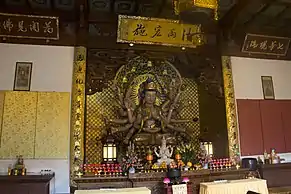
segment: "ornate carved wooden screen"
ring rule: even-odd
[[[198,89],[194,72],[190,73],[188,71],[194,67],[188,64],[192,62],[182,60],[183,57],[176,53],[152,52],[146,51],[110,50],[92,49],[88,51],[88,59],[86,85],[86,113],[85,136],[85,163],[91,163],[100,162],[102,158],[102,145],[99,141],[106,131],[106,128],[104,118],[116,118],[117,115],[114,104],[113,92],[110,86],[116,75],[119,68],[124,65],[127,65],[130,61],[135,60],[133,68],[127,71],[140,71],[141,65],[136,58],[145,58],[152,62],[151,63],[149,69],[154,68],[154,65],[160,63],[168,62],[174,65],[182,75],[183,85],[180,99],[183,109],[180,113],[181,117],[193,120],[199,119],[199,110]],[[192,140],[198,147],[198,140],[200,133],[200,129],[199,122],[189,122],[186,127],[191,130]],[[166,74],[171,72],[164,69],[157,69],[158,73],[166,77]],[[125,82],[126,80],[119,79],[118,82]]]

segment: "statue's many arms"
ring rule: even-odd
[[[162,136],[165,136],[170,143],[175,143],[178,136],[187,137],[186,129],[174,125],[180,123],[190,122],[190,120],[176,119],[178,118],[172,118],[174,114],[173,113],[177,107],[178,100],[181,92],[179,90],[174,98],[168,98],[163,104],[159,105],[155,104],[158,93],[154,80],[149,78],[141,84],[138,95],[139,101],[138,107],[137,105],[136,107],[130,98],[132,94],[132,89],[130,86],[127,90],[125,97],[119,94],[118,100],[119,98],[120,108],[119,113],[122,118],[118,119],[110,119],[109,122],[111,124],[110,128],[112,133],[125,132],[127,133],[123,140],[123,143],[128,144],[132,140],[138,144],[160,144]],[[116,95],[120,91],[116,84],[113,88],[116,90]],[[122,125],[117,127],[116,125]]]

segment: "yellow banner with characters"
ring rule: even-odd
[[[184,24],[179,22],[178,20],[172,20],[152,18],[129,16],[120,15],[118,23],[118,31],[117,42],[126,43],[150,44],[159,45],[171,46],[184,47],[190,47],[195,48],[205,43],[205,39],[203,34],[201,30],[201,26],[199,25]]]

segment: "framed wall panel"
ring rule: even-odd
[[[26,158],[33,158],[34,156],[35,127],[36,121],[36,110],[37,92],[6,92],[5,95],[4,108],[3,112],[2,131],[1,141],[0,156],[2,158],[14,158],[18,155],[22,155]]]
[[[37,108],[37,112],[35,142],[35,158],[48,158],[61,159],[68,158],[69,154],[69,130],[70,108],[70,93],[60,92],[39,92],[38,95]]]
[[[264,152],[263,141],[262,129],[260,111],[260,107],[259,100],[254,100],[238,99],[237,102],[238,119],[239,127],[240,140],[241,150],[241,154],[244,156],[261,154]]]
[[[264,145],[264,149],[269,152],[271,149],[275,148],[277,153],[285,153],[286,151],[286,146],[283,127],[282,116],[282,110],[279,101],[271,100],[262,100],[260,101],[260,105],[262,124],[262,128]]]

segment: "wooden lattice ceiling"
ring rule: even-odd
[[[150,16],[159,16],[168,15],[173,13],[173,4],[172,0],[2,0],[0,3],[0,7],[1,11],[7,12],[34,13],[39,13],[41,12],[46,14],[50,12],[56,14],[60,14],[65,12],[67,14],[70,12],[79,12],[79,5],[81,4],[86,5],[86,10],[90,13],[108,12],[120,14],[128,14]],[[219,0],[219,11],[221,16],[223,15],[235,4],[236,0]]]
[[[281,36],[291,37],[291,26],[289,25],[291,21],[291,0],[239,0],[235,6],[221,19],[220,24],[225,30],[234,34],[238,34],[241,32],[259,32],[265,34]]]
[[[60,17],[61,28],[64,28],[64,32],[74,37],[78,26],[81,20],[85,20],[87,31],[96,35],[100,34],[99,29],[95,24],[102,23],[106,27],[105,23],[108,22],[108,34],[112,29],[109,23],[116,20],[116,14],[139,15],[153,17],[158,17],[176,19],[180,19],[173,14],[172,0],[0,0],[0,12],[2,12],[37,15],[52,15]],[[270,35],[291,37],[291,27],[289,24],[291,20],[291,0],[219,0],[219,18],[218,26],[224,33],[224,37],[228,40],[232,40],[239,36],[241,40],[245,37],[245,33],[249,32]],[[62,38],[66,39],[67,35]]]

